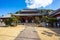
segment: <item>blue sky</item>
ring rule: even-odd
[[[0,16],[3,15],[5,15],[11,12],[11,13],[15,13],[15,12],[20,10],[23,9],[27,8],[26,5],[25,0],[0,0]],[[53,3],[45,7],[45,9],[52,9],[56,10],[56,9],[60,8],[60,0],[53,0]]]

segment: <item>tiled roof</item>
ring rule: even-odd
[[[10,15],[3,15],[5,16],[0,16],[0,18],[10,18],[12,16]]]
[[[60,14],[60,8],[58,9],[49,16],[54,16],[58,14]]]
[[[21,12],[38,12],[38,10],[36,9],[22,9]]]
[[[41,16],[43,15],[38,13],[36,14],[14,14],[12,15],[21,16]]]

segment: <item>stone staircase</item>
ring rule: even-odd
[[[28,26],[35,27],[37,25],[34,23],[26,23],[23,25]]]

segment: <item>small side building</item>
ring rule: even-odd
[[[0,26],[7,26],[4,22],[4,20],[12,18],[11,17],[11,15],[7,15],[5,16],[0,16]]]
[[[50,17],[57,18],[57,21],[55,25],[58,27],[60,27],[60,9],[57,9],[55,12],[50,15]]]

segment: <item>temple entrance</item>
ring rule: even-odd
[[[30,23],[32,23],[32,19],[31,18],[27,21]]]
[[[25,19],[23,18],[22,17],[20,21],[22,22],[20,23],[25,23]]]
[[[34,17],[21,17],[20,21],[22,22],[20,23],[34,23]]]

